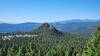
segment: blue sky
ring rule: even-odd
[[[0,0],[0,22],[16,23],[31,22],[49,22],[60,21],[74,19],[100,19],[100,0]]]

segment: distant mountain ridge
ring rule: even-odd
[[[76,31],[80,32],[91,31],[89,32],[94,31],[95,31],[96,27],[95,29],[96,25],[100,24],[100,20],[81,20],[75,19],[77,20],[70,20],[58,22],[50,23],[48,23],[54,26],[54,27],[61,31],[68,32],[78,32]],[[0,26],[0,32],[26,32],[31,31],[38,28],[42,23],[33,23],[28,22],[28,23],[14,24],[1,23]]]
[[[38,23],[28,23],[30,22],[26,23],[16,24],[10,24],[4,23],[0,24],[0,32],[23,32],[32,31],[32,30],[37,28],[42,24]]]

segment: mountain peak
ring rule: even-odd
[[[52,30],[56,30],[56,28],[52,25],[51,25],[48,23],[43,23],[40,27],[40,29],[45,29]]]
[[[40,26],[43,27],[49,28],[51,26],[47,23],[44,23]]]
[[[54,27],[54,26],[47,23],[43,23],[36,31],[35,29],[35,32],[44,34],[48,34],[47,33],[51,35],[53,34],[56,35],[61,35],[63,33],[61,32]]]

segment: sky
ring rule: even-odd
[[[16,23],[31,22],[53,22],[66,20],[77,19],[83,19],[81,20],[88,19],[100,19],[100,0],[0,0],[0,22]]]

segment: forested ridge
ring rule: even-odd
[[[100,36],[99,32],[100,30],[98,30],[99,28],[98,26],[97,31],[98,32],[94,33],[93,37],[89,39],[85,38],[82,37],[82,36],[70,33],[69,31],[69,33],[65,33],[58,30],[54,27],[48,24],[49,23],[45,23],[43,24],[38,28],[32,31],[31,34],[35,36],[29,37],[18,37],[14,36],[9,39],[6,39],[0,38],[0,56],[99,56],[100,54],[100,49],[99,45],[100,47],[100,43],[99,39],[100,40],[99,36]]]

